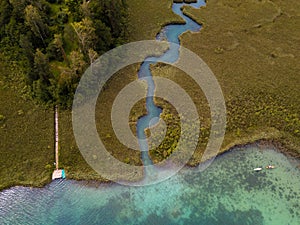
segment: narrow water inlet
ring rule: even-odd
[[[147,166],[152,165],[152,161],[149,156],[148,144],[146,140],[145,129],[158,123],[162,109],[156,106],[153,98],[155,90],[155,84],[152,77],[150,66],[158,62],[162,62],[175,63],[179,58],[180,53],[178,47],[180,43],[179,36],[187,31],[197,32],[201,29],[201,25],[196,22],[182,13],[181,7],[185,5],[191,6],[195,8],[199,8],[205,5],[205,0],[198,0],[197,3],[185,4],[187,3],[173,3],[172,8],[173,12],[181,17],[185,20],[185,24],[172,24],[165,26],[157,36],[156,39],[159,41],[167,41],[170,43],[169,50],[162,55],[157,57],[152,56],[145,59],[145,60],[141,65],[138,74],[139,79],[146,80],[148,87],[146,98],[146,104],[147,114],[139,119],[137,123],[137,135],[139,142],[141,153],[142,161],[145,167],[145,176],[149,176],[151,172],[146,170]]]

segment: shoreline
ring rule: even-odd
[[[257,140],[250,140],[250,138],[249,137],[249,141],[241,142],[236,144],[240,139],[237,138],[232,141],[232,145],[227,145],[226,148],[219,152],[216,157],[221,156],[221,155],[229,152],[237,148],[248,147],[252,145],[255,145],[261,147],[268,147],[272,146],[273,147],[281,153],[288,157],[293,157],[291,158],[299,159],[300,157],[300,153],[296,148],[292,148],[293,143],[289,144],[285,144],[279,140],[275,140],[271,138],[267,139],[261,136],[260,138],[259,135]],[[51,183],[51,175],[46,179],[42,179],[34,185],[32,181],[28,181],[27,180],[28,184],[16,183],[18,184],[10,184],[0,190],[1,191],[7,190],[7,189],[18,186],[29,187],[33,187],[42,188]],[[106,181],[98,179],[75,179],[72,178],[69,180],[73,180],[81,182],[92,183],[97,182],[95,183],[100,183],[104,184],[106,183],[110,183],[110,181]],[[205,23],[202,23],[202,31],[205,27]],[[199,163],[194,165],[195,166],[199,165],[201,163]],[[188,165],[188,167],[193,167],[192,165]],[[76,175],[76,172],[72,174]],[[92,175],[89,177],[93,177]],[[191,15],[188,16],[191,17]]]
[[[214,157],[216,158],[228,153],[237,149],[244,148],[246,149],[252,147],[256,147],[260,150],[264,150],[262,149],[267,148],[269,149],[272,148],[280,153],[281,153],[286,156],[285,157],[299,161],[299,164],[295,167],[299,169],[300,169],[300,153],[290,149],[286,148],[283,144],[278,141],[274,140],[261,139],[253,142],[250,142],[242,144],[238,144],[233,146],[226,150],[222,151],[221,151],[215,156]],[[100,185],[107,185],[116,184],[115,182],[104,179],[103,180],[97,179],[77,179],[73,177],[70,178],[66,178],[66,180],[69,180],[82,183],[86,186],[97,187]],[[42,181],[39,185],[29,184],[22,184],[20,183],[9,185],[0,190],[0,192],[2,192],[9,189],[14,187],[37,188],[44,188],[52,182],[51,177],[52,176],[49,176],[49,180],[45,181]],[[194,168],[206,162],[207,160],[204,161],[199,163],[185,165],[186,168]]]
[[[299,160],[299,165],[296,167],[300,169],[300,153],[289,149],[283,146],[283,144],[278,141],[274,140],[262,139],[256,141],[242,144],[239,144],[235,145],[227,150],[221,152],[215,157],[217,157],[230,152],[237,149],[246,148],[257,147],[258,149],[263,151],[265,149],[273,149],[279,153],[283,154],[285,157],[290,158],[297,160]]]

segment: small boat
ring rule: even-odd
[[[260,167],[256,168],[254,168],[254,171],[261,171],[263,169]]]
[[[274,169],[276,167],[272,165],[268,165],[267,167],[266,165],[266,169]]]

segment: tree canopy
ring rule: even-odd
[[[104,1],[92,0],[38,0],[34,1],[28,0],[0,0],[0,48],[6,58],[0,60],[17,61],[23,68],[26,72],[24,77],[20,77],[28,88],[29,92],[32,97],[40,102],[48,104],[60,104],[66,107],[71,106],[75,90],[82,74],[89,65],[95,61],[97,57],[110,49],[127,42],[127,7],[124,0],[108,0]]]

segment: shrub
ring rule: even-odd
[[[0,122],[4,121],[5,120],[5,116],[0,114]]]
[[[59,12],[57,15],[57,22],[60,24],[64,24],[68,22],[68,14],[64,12]]]

